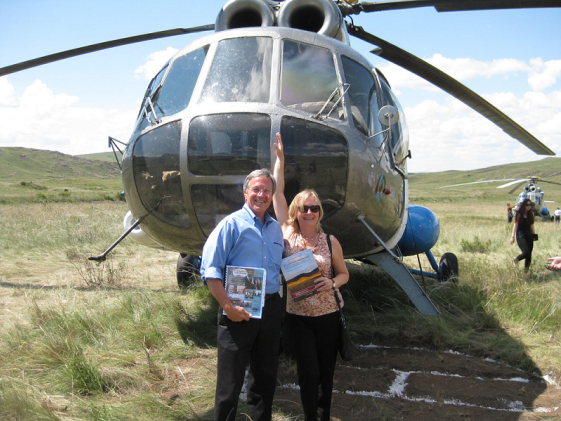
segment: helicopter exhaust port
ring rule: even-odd
[[[222,31],[230,29],[252,27],[265,27],[274,25],[275,19],[274,13],[268,4],[263,0],[232,0],[223,6],[217,18],[215,25],[216,32]]]

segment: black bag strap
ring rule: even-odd
[[[334,274],[333,261],[332,246],[331,244],[330,235],[326,233],[326,238],[331,257],[331,271],[332,279]],[[341,312],[341,316],[344,317],[342,313],[342,310],[338,293],[337,293],[336,289],[333,289],[334,295],[339,311]]]

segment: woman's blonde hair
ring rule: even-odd
[[[313,197],[320,208],[319,217],[315,229],[316,232],[321,232],[322,230],[320,222],[324,214],[320,199],[316,191],[312,189],[306,189],[297,194],[292,201],[289,207],[288,212],[288,219],[287,223],[293,228],[295,232],[300,232],[300,229],[297,217],[298,212],[298,208],[302,206],[305,200],[310,197]]]

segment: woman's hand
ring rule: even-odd
[[[514,236],[511,236],[510,241],[511,246],[514,242]]]
[[[325,277],[322,277],[318,278],[314,281],[315,285],[315,290],[320,292],[327,291],[333,289],[333,280]]]
[[[273,144],[275,153],[278,159],[282,162],[284,162],[284,152],[283,148],[282,139],[280,133],[276,133],[276,142]]]

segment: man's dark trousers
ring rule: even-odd
[[[249,321],[233,322],[219,311],[217,342],[218,352],[217,383],[215,400],[214,421],[235,421],[238,398],[244,382],[246,366],[249,360],[250,368],[247,396],[247,416],[254,421],[271,421],[272,405],[276,384],[282,313],[284,302],[278,294],[272,294],[266,298],[261,319],[250,319]]]

